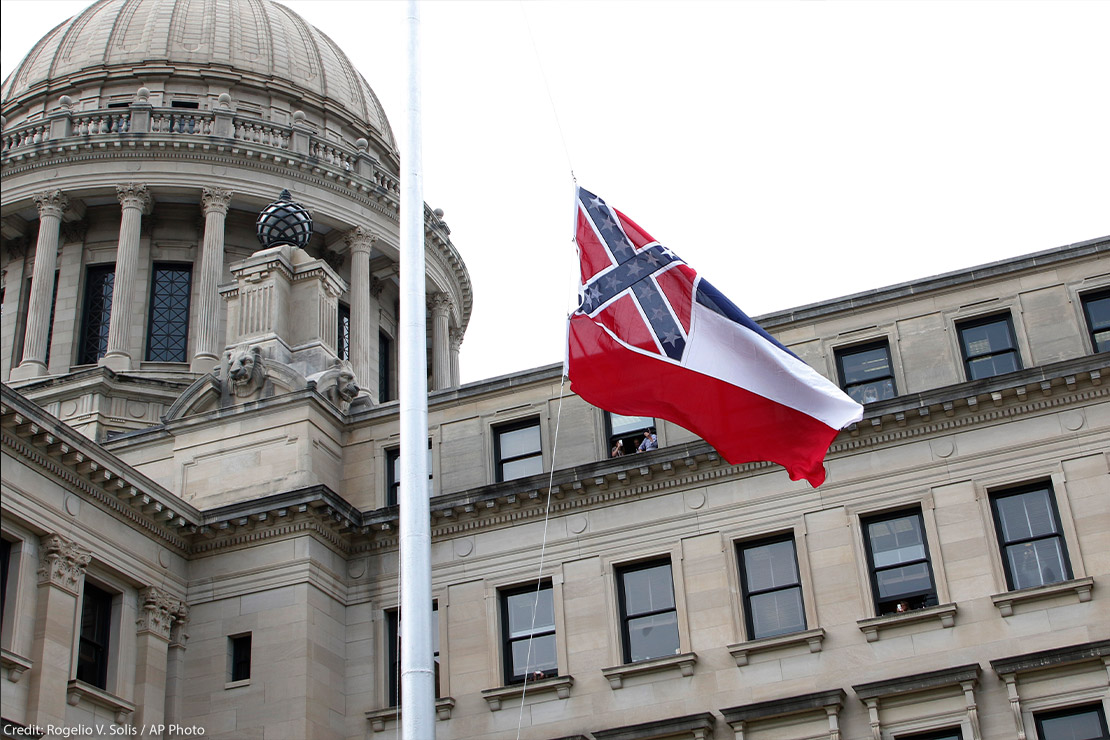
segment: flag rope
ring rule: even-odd
[[[544,565],[548,532],[554,472],[556,468],[556,456],[566,377],[564,373],[561,379],[559,390],[559,401],[557,408],[556,420],[550,467],[544,516],[544,522],[536,581],[536,586],[525,665],[524,680],[521,697],[521,703],[518,715],[518,722],[516,740],[520,740],[524,707],[527,694],[535,628],[539,597],[542,589]],[[554,609],[554,591],[552,597]]]
[[[537,67],[539,71],[549,103],[559,137],[563,147],[572,181],[576,186],[577,182],[573,164],[558,112],[544,68],[525,8],[524,0],[517,0],[524,21],[524,25],[531,43]]]

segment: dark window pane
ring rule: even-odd
[[[508,637],[515,638],[532,634],[533,630],[540,631],[554,629],[554,616],[553,591],[549,588],[521,592],[507,597],[508,631]]]
[[[881,615],[936,605],[937,601],[922,518],[919,512],[914,513],[889,515],[865,521],[866,543],[877,613]]]
[[[840,375],[841,386],[856,402],[867,403],[894,397],[896,394],[888,344],[885,342],[840,350],[835,352]]]
[[[339,360],[350,361],[351,322],[350,309],[348,305],[342,303],[338,305],[338,324],[337,353]]]
[[[629,653],[629,661],[633,662],[677,654],[680,648],[676,613],[672,611],[664,613],[630,619],[627,625],[627,630]]]
[[[510,480],[543,472],[540,429],[538,420],[525,422],[495,429],[495,466],[498,481]]]
[[[536,457],[503,463],[502,468],[502,480],[510,480],[542,473],[542,458]]]
[[[970,379],[980,379],[1015,371],[1020,369],[1015,355],[1010,354],[973,359],[968,362]]]
[[[871,541],[871,549],[874,565],[880,567],[920,560],[926,556],[920,518],[916,515],[869,524],[868,529]]]
[[[229,638],[229,646],[231,653],[231,670],[230,681],[248,680],[251,676],[251,664],[252,638],[251,634],[247,634]]]
[[[1091,705],[1052,712],[1039,713],[1034,716],[1039,740],[1105,740],[1110,737],[1101,705]]]
[[[88,267],[87,269],[79,355],[78,364],[94,364],[106,353],[114,282],[114,265]]]
[[[1022,367],[1010,319],[1007,315],[962,324],[958,327],[962,351],[967,368],[969,379],[975,380],[1018,370]]]
[[[1063,538],[1060,532],[1059,518],[1051,488],[1048,484],[1038,484],[1027,488],[992,494],[991,499],[996,528],[1003,553],[1003,560],[1009,587],[1013,589],[1029,588],[1058,582],[1072,578]]]
[[[526,454],[538,452],[540,448],[539,426],[531,426],[526,428],[503,432],[500,435],[501,454],[503,459],[511,458]]]
[[[537,678],[537,673],[541,673],[545,676],[557,673],[556,638],[553,633],[534,637],[530,640],[526,639],[511,642],[512,658],[512,680],[522,680],[527,673],[530,681]]]
[[[881,571],[876,574],[876,581],[880,598],[884,600],[900,596],[911,595],[923,591],[931,589],[931,577],[927,563],[920,563],[914,565],[899,567]]]
[[[1006,552],[1009,567],[1015,589],[1027,588],[1055,583],[1067,579],[1063,554],[1059,538],[1054,537],[1007,547]]]
[[[396,610],[385,611],[386,644],[387,697],[390,706],[398,706],[401,699],[401,655],[400,632],[401,628],[399,615]],[[432,626],[435,693],[436,698],[440,698],[440,658],[438,604],[433,601],[432,608]]]
[[[744,549],[744,565],[748,588],[753,592],[798,583],[798,578],[793,541],[781,541],[775,543]]]
[[[81,621],[78,651],[77,679],[102,689],[107,689],[107,673],[111,631],[111,615],[112,595],[90,583],[85,582],[81,610]]]
[[[383,332],[379,332],[379,356],[378,367],[379,375],[378,398],[379,403],[384,403],[391,400],[392,360],[392,339]]]
[[[1056,533],[1055,518],[1047,490],[1037,490],[998,499],[998,510],[1005,540],[1009,542]]]
[[[161,362],[184,362],[188,360],[187,347],[191,277],[191,266],[155,265],[152,281],[148,335],[147,360]]]
[[[1085,296],[1083,302],[1085,313],[1095,352],[1110,351],[1110,291],[1104,291],[1096,294]]]

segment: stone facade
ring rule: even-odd
[[[610,458],[615,420],[569,392],[556,365],[459,386],[457,356],[470,311],[469,277],[443,223],[428,211],[429,486],[438,663],[437,737],[754,740],[1048,739],[1042,723],[1061,714],[1110,715],[1110,392],[1103,380],[1110,362],[1091,323],[1110,297],[1110,237],[759,317],[760,324],[819,372],[859,393],[886,389],[831,446],[827,482],[815,490],[770,464],[729,465],[689,431],[656,419],[659,450]],[[303,116],[279,125],[273,111],[293,103],[282,84],[264,112],[247,60],[241,86],[214,73],[203,92],[189,70],[226,68],[195,50],[160,61],[120,109],[111,74],[99,90],[60,63],[49,97],[37,73],[58,47],[48,36],[4,87],[3,209],[2,526],[4,562],[2,717],[5,729],[81,727],[94,734],[169,737],[191,728],[216,738],[363,740],[396,736],[394,636],[398,601],[397,404],[388,360],[396,324],[396,169],[387,121],[290,77],[288,86],[307,101]],[[99,3],[73,26],[67,49],[94,49],[87,32],[129,34],[128,17],[167,34],[149,43],[172,50],[185,37],[239,44],[215,21],[211,37],[185,33],[196,19],[168,0],[143,0],[118,19],[123,3]],[[189,265],[186,352],[172,360],[149,360],[158,268]],[[256,214],[285,187],[311,211],[317,229],[307,246],[260,249],[253,232]],[[89,300],[97,267],[113,263],[131,249],[127,322]],[[103,356],[83,363],[89,314],[104,317]],[[513,477],[502,442],[520,433],[530,474]],[[508,605],[533,592],[545,605],[523,631]],[[302,22],[267,3],[234,2],[235,13],[281,13],[282,30]],[[209,131],[152,123],[186,110]],[[852,361],[864,354],[873,380],[853,389]],[[1030,523],[1024,536],[1008,528],[1009,506],[1018,504]],[[310,154],[329,131],[338,160]],[[314,57],[270,62],[275,70],[325,63]],[[341,306],[349,306],[349,354],[343,353]],[[758,583],[759,562],[773,562],[774,583]],[[197,109],[166,105],[189,88]],[[252,44],[293,53],[265,33]],[[58,276],[51,301],[40,293],[50,271]],[[649,653],[630,657],[633,640],[644,640]],[[884,589],[907,596],[895,606]]]

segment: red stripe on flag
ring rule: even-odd
[[[613,209],[616,213],[626,234],[637,250],[650,243],[657,241],[629,218],[619,211]]]
[[[839,431],[803,413],[718,379],[640,354],[621,345],[587,317],[579,314],[571,317],[569,330],[568,369],[572,390],[588,402],[611,412],[631,416],[650,416],[669,420],[693,432],[710,444],[731,464],[770,460],[785,467],[792,480],[807,479],[815,488],[825,480],[823,457]]]
[[[613,261],[607,250],[595,233],[583,209],[579,208],[577,220],[576,239],[579,248],[581,267],[581,281],[584,286],[594,275],[613,265]]]

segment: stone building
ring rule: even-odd
[[[398,155],[389,124],[371,89],[327,36],[270,0],[103,0],[45,36],[3,85],[2,544],[2,720],[6,735],[87,728],[87,734],[331,740],[390,738],[397,732],[397,469],[399,429],[396,390]],[[556,365],[460,386],[457,356],[473,303],[469,274],[439,213],[426,215],[433,586],[437,625],[437,737],[754,740],[1069,740],[1110,737],[1110,397],[1102,376],[1110,362],[1110,236],[760,317],[761,324],[808,363],[865,403],[865,417],[832,444],[826,484],[815,490],[770,464],[729,465],[695,435],[662,420],[611,416],[570,394]],[[657,427],[659,450],[610,458],[616,438],[632,440]]]

